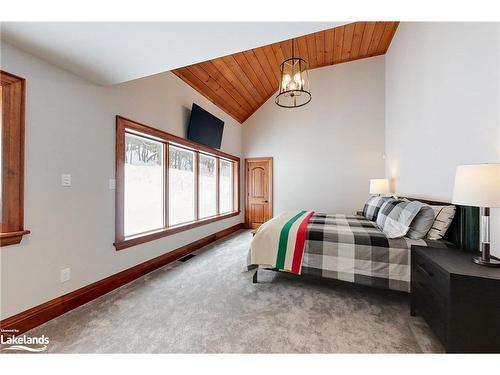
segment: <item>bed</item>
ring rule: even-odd
[[[390,239],[378,228],[375,222],[366,219],[360,215],[326,214],[302,211],[284,213],[262,225],[254,236],[248,260],[249,269],[257,268],[253,281],[257,283],[257,274],[258,268],[263,268],[291,272],[297,274],[344,281],[375,287],[405,292],[410,292],[410,254],[412,245],[435,247],[465,247],[467,241],[471,242],[470,236],[474,237],[475,213],[464,213],[464,208],[457,207],[457,213],[453,223],[444,239],[440,240],[431,240],[427,239],[413,240],[406,237]],[[291,239],[277,239],[275,233],[277,228],[294,217],[299,217],[301,213],[304,220],[295,224],[295,233],[293,226],[289,229],[298,237],[292,240],[303,241],[302,253],[293,250],[279,263],[280,254],[278,249],[278,262],[275,262],[276,256],[275,248],[282,249],[285,240],[290,243]],[[439,202],[425,201],[431,203],[441,203]]]

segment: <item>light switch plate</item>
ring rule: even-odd
[[[71,175],[69,174],[61,174],[61,186],[66,187],[70,187],[71,185]]]
[[[111,190],[115,190],[116,188],[116,180],[114,179],[109,179],[109,189]]]

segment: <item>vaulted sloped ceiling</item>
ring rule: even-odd
[[[279,67],[282,61],[291,56],[291,39],[280,42],[173,70],[176,75],[242,124],[249,117],[279,89]],[[310,69],[386,54],[399,22],[356,22],[295,38],[295,54],[305,59]],[[314,86],[312,92],[314,99]]]

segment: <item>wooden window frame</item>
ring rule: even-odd
[[[240,214],[240,158],[209,147],[185,139],[120,116],[116,116],[116,183],[115,206],[115,247],[117,251],[134,246],[204,225],[236,216]],[[124,232],[124,203],[125,137],[126,132],[132,133],[136,132],[141,136],[149,137],[153,140],[162,142],[164,146],[164,195],[165,199],[164,210],[164,227],[160,229],[125,237]],[[168,209],[169,145],[194,151],[194,166],[193,170],[195,178],[195,220],[193,221],[169,227]],[[216,157],[217,179],[217,215],[199,220],[199,153]],[[233,162],[233,211],[221,214],[219,212],[220,208],[219,195],[219,165],[221,158]]]
[[[24,235],[31,233],[24,229],[24,134],[25,112],[25,79],[0,70],[0,77],[2,97],[2,167],[2,219],[0,225],[0,246],[6,246],[20,243]]]

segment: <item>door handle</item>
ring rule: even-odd
[[[268,200],[264,200],[264,203],[268,203]]]

